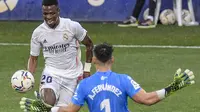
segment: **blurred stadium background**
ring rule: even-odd
[[[180,67],[184,69],[187,68],[193,70],[196,76],[196,84],[188,88],[183,89],[162,102],[153,106],[149,107],[136,104],[129,100],[129,107],[131,112],[199,112],[200,108],[199,102],[200,96],[200,90],[199,88],[200,82],[198,81],[200,72],[200,55],[200,26],[186,27],[187,26],[179,27],[176,25],[169,25],[165,26],[160,24],[154,29],[138,29],[133,27],[125,28],[116,27],[117,25],[109,22],[123,21],[128,16],[129,16],[135,3],[135,0],[60,0],[61,14],[62,17],[68,17],[74,20],[80,21],[83,26],[88,30],[88,32],[95,44],[100,43],[105,41],[115,45],[115,64],[112,70],[122,73],[126,73],[130,75],[145,89],[149,91],[160,89],[168,85],[172,80],[175,70]],[[10,78],[15,71],[21,69],[26,69],[27,61],[29,54],[29,44],[32,32],[42,21],[41,4],[41,0],[0,0],[0,78],[0,83],[1,87],[0,94],[0,112],[22,112],[19,107],[19,101],[22,96],[34,98],[33,94],[33,90],[29,92],[25,94],[20,94],[12,90],[10,83]],[[35,75],[36,79],[36,86],[34,90],[37,90],[39,83],[39,79],[44,65],[42,56],[40,56],[38,68]],[[197,22],[200,22],[200,0],[193,0],[194,9]],[[163,0],[162,10],[168,8],[172,8],[172,0]],[[187,9],[187,1],[183,0],[183,7]],[[144,11],[148,5],[148,0],[146,0]],[[88,108],[83,108],[82,111],[86,112]],[[94,67],[92,72],[95,72]],[[142,20],[142,13],[140,17]]]

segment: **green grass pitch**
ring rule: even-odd
[[[147,91],[152,91],[161,89],[169,84],[173,79],[174,73],[179,67],[183,69],[189,68],[194,72],[196,80],[196,84],[192,86],[179,91],[156,105],[150,106],[145,106],[134,103],[133,101],[129,99],[129,109],[133,112],[199,112],[200,108],[199,102],[200,100],[200,91],[199,87],[200,83],[199,81],[200,77],[200,49],[182,49],[160,48],[116,48],[114,53],[115,63],[113,66],[113,71],[124,73],[131,75],[135,81],[136,81]],[[95,44],[106,41],[106,42],[117,45],[159,45],[190,46],[200,46],[200,27],[183,27],[158,25],[156,29],[139,29],[131,27],[132,28],[119,28],[116,24],[82,23],[83,27],[87,29],[90,36]],[[27,61],[29,54],[29,46],[4,46],[0,45],[0,83],[1,87],[0,94],[0,112],[22,112],[19,107],[19,101],[22,96],[34,98],[33,94],[33,90],[37,90],[41,73],[44,65],[42,56],[40,56],[37,71],[35,75],[36,85],[34,89],[25,94],[20,94],[11,89],[10,78],[14,72],[19,69],[26,69]],[[0,22],[0,43],[29,43],[32,31],[42,22]],[[82,112],[87,112],[87,108],[85,106]],[[93,67],[91,72],[95,73],[94,67]],[[82,51],[83,61],[85,55]]]

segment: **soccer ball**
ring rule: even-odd
[[[175,24],[176,20],[175,14],[171,9],[167,9],[163,11],[162,11],[160,15],[160,20],[163,25],[170,25]]]
[[[22,92],[20,93],[26,92],[33,88],[34,84],[35,80],[34,82],[34,78],[33,76],[29,71],[23,70],[20,70],[16,71],[13,75],[11,79],[11,82],[12,88],[18,92]]]
[[[192,23],[192,20],[191,15],[189,11],[185,9],[183,9],[182,12],[182,21],[183,25],[186,25],[190,23],[191,21]]]

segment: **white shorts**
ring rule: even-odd
[[[74,92],[77,85],[77,79],[79,78],[71,79],[65,78],[61,76],[56,76],[52,74],[48,71],[44,69],[44,71],[43,71],[40,83],[40,91],[45,88],[49,88],[53,90],[56,96],[56,101],[57,99],[55,106],[66,106],[71,102],[71,98],[72,98]]]

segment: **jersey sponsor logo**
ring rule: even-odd
[[[106,83],[107,84],[101,84],[94,87],[91,91],[92,94],[89,94],[88,96],[92,101],[94,98],[99,92],[104,91],[112,92],[113,93],[118,97],[121,95],[122,95],[122,91],[118,88],[113,85],[110,85]]]
[[[57,54],[61,53],[66,52],[68,47],[69,47],[69,46],[68,42],[67,44],[63,44],[50,46],[44,46],[43,48],[43,52],[48,52],[52,54]]]

